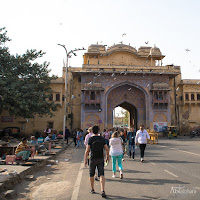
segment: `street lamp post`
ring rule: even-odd
[[[66,107],[67,102],[66,97],[67,99],[67,83],[68,67],[68,59],[72,56],[69,54],[74,54],[75,57],[76,55],[75,51],[84,50],[85,50],[84,48],[71,50],[68,52],[65,46],[66,45],[58,44],[60,46],[64,48],[66,53],[66,64],[65,69],[66,67],[65,80],[65,84],[64,99],[64,111],[63,126],[63,142],[65,139],[65,131],[66,123],[67,109],[67,105]]]

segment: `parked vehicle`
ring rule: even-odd
[[[20,128],[18,127],[7,127],[3,129],[3,136],[7,136],[18,137],[20,136]]]
[[[200,129],[195,129],[197,130],[194,130],[190,132],[190,136],[191,138],[196,137],[200,137]]]

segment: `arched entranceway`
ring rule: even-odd
[[[137,128],[139,127],[139,124],[144,124],[146,127],[146,98],[145,94],[143,90],[137,86],[130,83],[126,83],[118,85],[117,85],[110,89],[107,94],[107,103],[106,122],[107,122],[106,127],[110,128],[113,127],[113,111],[115,107],[120,106],[125,109],[129,111],[130,115],[130,126],[133,125]]]
[[[125,102],[121,103],[120,105],[117,105],[125,109],[129,112],[130,116],[129,121],[129,125],[130,127],[134,126],[137,130],[137,115],[138,115],[136,107],[131,104],[127,102]]]

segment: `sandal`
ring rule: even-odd
[[[95,192],[94,189],[91,189],[90,192],[92,194],[96,193]]]
[[[106,198],[105,190],[104,192],[103,190],[101,194],[103,198]]]

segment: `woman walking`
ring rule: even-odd
[[[123,171],[122,163],[123,151],[122,144],[122,140],[119,136],[119,134],[116,130],[112,135],[112,139],[111,137],[109,144],[110,144],[110,153],[112,160],[112,166],[113,176],[111,177],[115,178],[116,176],[116,160],[117,160],[120,173],[120,177],[121,179],[123,178],[123,174],[122,169]]]
[[[109,146],[110,133],[109,133],[108,129],[104,129],[103,138],[104,136],[107,146]]]
[[[80,141],[83,148],[83,130],[78,129],[77,134],[77,147],[79,147],[79,146]]]

